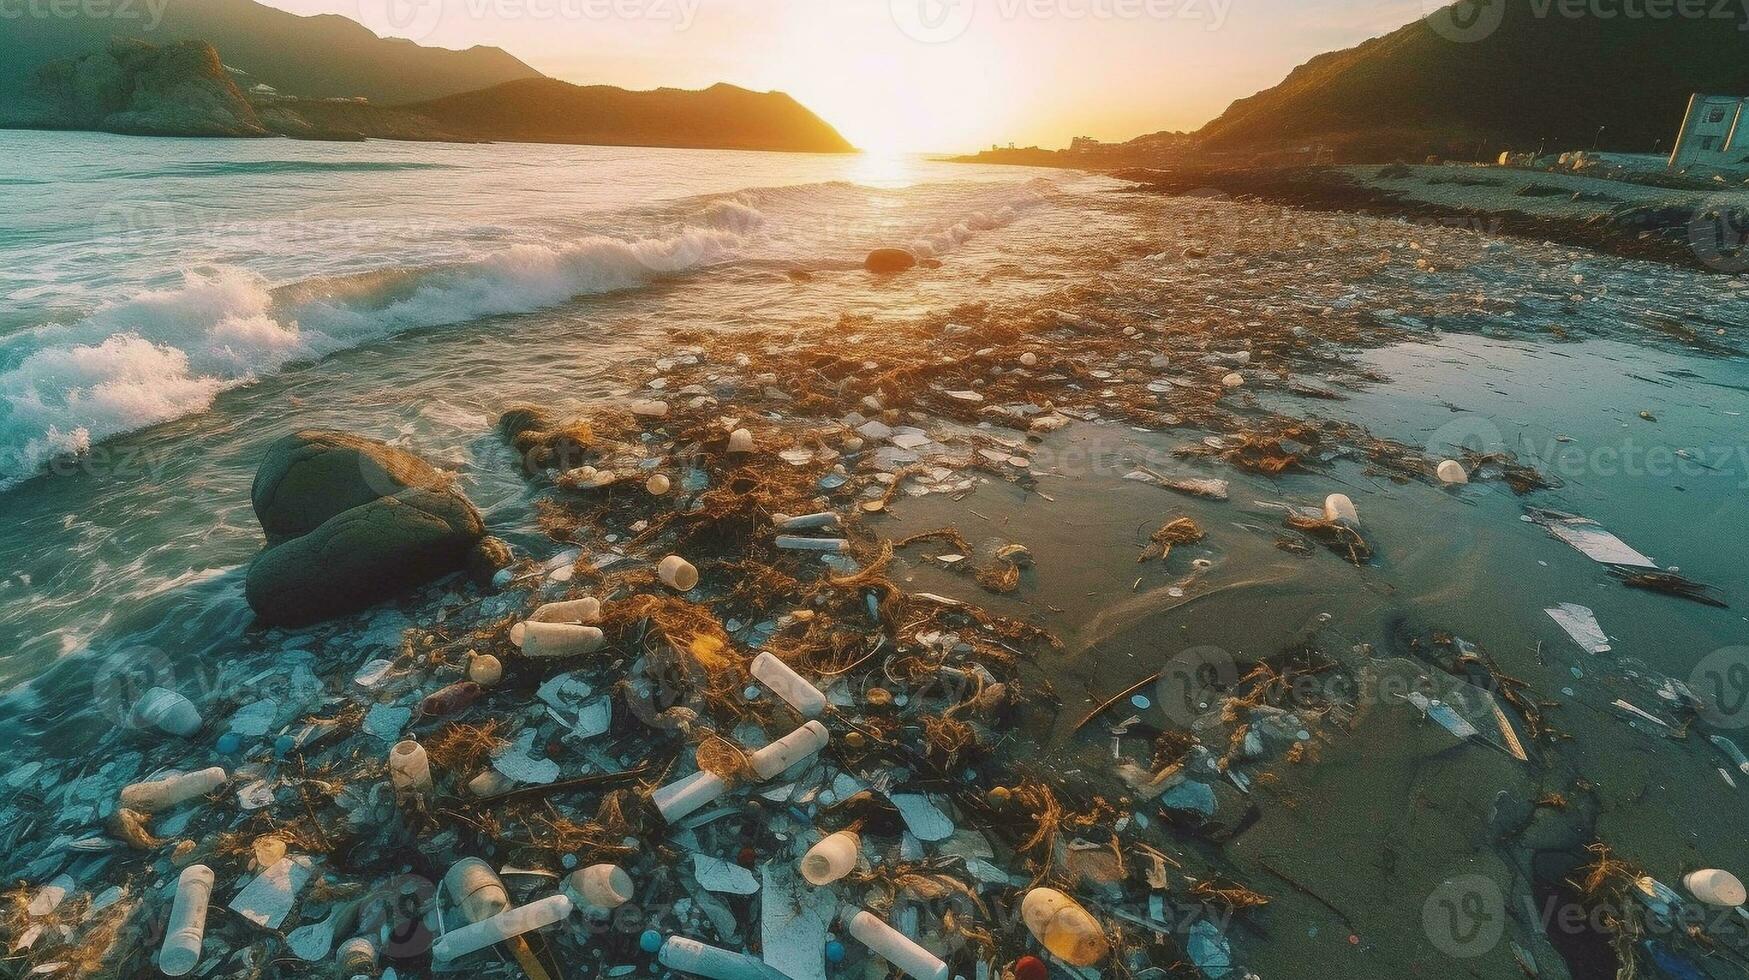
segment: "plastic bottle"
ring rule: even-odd
[[[370,976],[375,974],[378,952],[373,942],[368,937],[360,935],[349,939],[339,947],[336,958],[341,977]]]
[[[1454,460],[1446,459],[1439,463],[1436,470],[1436,474],[1441,481],[1449,485],[1456,485],[1467,484],[1469,480],[1467,472],[1461,464]]]
[[[1684,885],[1696,899],[1708,905],[1725,908],[1741,907],[1747,896],[1744,884],[1730,872],[1718,869],[1703,869],[1687,874],[1683,880]]]
[[[661,560],[658,566],[658,575],[663,584],[676,591],[688,592],[698,584],[699,574],[696,568],[688,561],[677,555],[669,555]]]
[[[703,770],[652,791],[651,800],[665,821],[671,824],[721,797],[728,789],[728,783],[718,776]]]
[[[1327,496],[1324,506],[1324,514],[1327,521],[1353,526],[1358,526],[1360,522],[1355,506],[1352,501],[1346,494],[1335,493]]]
[[[155,728],[165,733],[183,737],[193,736],[200,728],[203,720],[197,707],[186,697],[172,690],[161,687],[154,687],[145,692],[135,706],[133,712],[134,721],[139,725]]]
[[[671,935],[663,943],[658,953],[658,962],[670,969],[718,980],[789,980],[783,974],[756,957],[707,945],[692,939]]]
[[[576,903],[580,908],[592,910],[612,910],[630,901],[634,896],[634,887],[629,874],[616,865],[603,863],[589,866],[573,872],[567,877],[567,883],[578,899]]]
[[[392,784],[398,791],[423,794],[429,792],[433,787],[428,757],[425,749],[416,740],[408,739],[396,743],[391,750],[389,757],[389,772]]]
[[[528,622],[590,625],[600,621],[601,602],[596,597],[586,596],[577,599],[543,604],[529,617]]]
[[[150,812],[171,808],[183,802],[212,792],[224,783],[227,777],[226,771],[218,766],[206,769],[167,777],[157,780],[131,784],[123,788],[120,795],[121,804],[128,809]]]
[[[507,891],[498,875],[484,860],[475,856],[458,860],[445,875],[444,884],[452,900],[461,910],[470,923],[478,922],[509,910],[510,903]]]
[[[828,701],[822,692],[770,652],[766,650],[753,659],[749,669],[752,675],[807,719],[818,718],[825,710]]]
[[[194,969],[201,957],[208,906],[214,882],[214,872],[204,864],[195,864],[184,869],[180,874],[169,920],[159,956],[159,968],[167,976],[184,976]]]
[[[775,546],[780,549],[789,550],[814,551],[843,553],[849,549],[848,540],[835,538],[821,538],[787,535],[778,535],[775,540]]]
[[[842,878],[854,868],[859,854],[859,836],[852,831],[839,831],[825,837],[808,850],[801,860],[800,869],[802,876],[809,884],[817,887],[825,885]]]
[[[1061,892],[1050,888],[1033,888],[1022,901],[1022,918],[1030,932],[1053,954],[1071,965],[1085,967],[1095,965],[1109,954],[1109,943],[1099,922],[1073,899]]]
[[[829,511],[804,515],[773,515],[772,519],[775,527],[784,531],[834,529],[840,526],[839,514]]]
[[[550,623],[530,621],[514,625],[511,639],[517,643],[525,656],[532,658],[561,658],[596,652],[606,643],[603,631],[596,627],[565,623]]]
[[[850,934],[872,951],[917,980],[948,980],[949,969],[946,963],[868,911],[847,906],[842,915],[841,920]]]
[[[748,763],[761,780],[772,778],[819,752],[829,742],[829,732],[819,721],[808,721],[803,726],[749,755]]]
[[[564,920],[572,911],[572,902],[564,894],[555,894],[453,930],[438,939],[432,948],[434,963],[443,963]]]

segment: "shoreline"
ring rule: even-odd
[[[93,773],[52,757],[24,781],[65,810],[41,831],[116,835],[103,863],[19,841],[8,877],[74,879],[66,916],[136,964],[154,953],[144,926],[163,906],[150,887],[81,920],[99,890],[133,875],[156,886],[200,859],[233,895],[268,837],[320,868],[283,930],[312,926],[356,895],[432,898],[452,860],[483,855],[504,871],[519,903],[551,893],[574,867],[618,863],[638,888],[636,929],[569,925],[539,938],[563,963],[597,971],[648,964],[643,927],[782,958],[793,980],[824,977],[827,935],[848,947],[835,976],[874,959],[845,933],[777,916],[793,894],[804,909],[872,902],[883,917],[919,908],[919,938],[967,977],[1037,951],[1022,923],[1001,914],[1041,880],[1086,902],[1125,957],[1159,970],[1241,963],[1277,977],[1316,955],[1361,980],[1458,969],[1421,920],[1448,880],[1484,880],[1516,909],[1552,879],[1598,867],[1601,890],[1567,900],[1583,909],[1619,907],[1638,867],[1602,863],[1584,847],[1602,837],[1674,888],[1693,850],[1722,866],[1747,855],[1723,819],[1696,845],[1650,811],[1729,806],[1704,754],[1661,740],[1655,752],[1608,715],[1543,705],[1564,684],[1682,718],[1645,677],[1588,654],[1583,683],[1514,628],[1475,637],[1396,595],[1435,532],[1383,516],[1485,506],[1521,556],[1579,568],[1575,581],[1629,596],[1560,542],[1517,520],[1521,500],[1545,504],[1548,485],[1509,454],[1460,452],[1468,489],[1443,486],[1430,448],[1382,438],[1342,414],[1340,404],[1385,380],[1358,357],[1431,332],[1365,315],[1236,308],[1196,274],[1236,279],[1220,255],[1170,293],[1150,293],[1184,219],[1276,274],[1297,266],[1267,226],[1251,242],[1213,201],[1149,217],[1154,238],[1113,243],[1115,257],[1164,256],[1118,279],[1101,263],[1041,300],[726,333],[677,324],[661,353],[621,364],[624,401],[585,412],[542,406],[500,414],[492,437],[512,446],[544,535],[488,590],[449,579],[354,618],[299,631],[252,630],[246,656],[216,665],[200,706],[209,728],[190,742],[118,725],[89,756],[119,761]],[[796,729],[802,720],[747,671],[757,651],[771,651],[827,695],[829,742],[812,763],[765,782],[750,778],[739,757]],[[158,768],[228,769],[226,790],[150,820],[97,832],[118,784]],[[525,655],[510,632],[548,602],[600,598],[601,649],[550,661]],[[833,892],[797,887],[793,865],[819,834],[856,826],[866,863]],[[1400,305],[1421,250],[1380,258],[1372,241],[1350,244],[1329,269],[1377,279],[1378,304]],[[697,769],[732,781],[721,802],[671,823],[654,810],[651,791]],[[208,926],[221,973],[253,955],[284,955],[278,936],[227,914]],[[428,748],[436,789],[396,800],[385,773],[388,746],[410,736]],[[1630,777],[1587,754],[1597,747],[1660,765],[1660,794],[1633,805]],[[465,703],[429,700],[467,679],[473,653],[497,657],[504,675]],[[1561,977],[1562,951],[1522,922],[1509,934],[1549,978]],[[664,554],[694,562],[704,582],[682,594],[657,579]],[[1519,951],[1500,941],[1463,962],[1507,976]],[[1404,690],[1460,707],[1470,734],[1413,706]],[[1359,526],[1329,518],[1320,503],[1332,491],[1358,498]],[[390,958],[404,975],[425,976],[427,951],[397,947]],[[1468,236],[1432,235],[1454,262],[1480,260]],[[210,748],[222,729],[249,731],[232,754]],[[944,926],[943,906],[974,923],[970,932]]]

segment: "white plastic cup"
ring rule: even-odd
[[[1357,511],[1353,502],[1346,494],[1334,493],[1327,496],[1324,505],[1325,520],[1351,526],[1358,526],[1360,522]]]
[[[819,887],[840,879],[854,869],[859,855],[859,836],[852,831],[839,831],[825,837],[806,852],[800,863],[800,871],[804,879],[811,885]]]
[[[192,736],[200,729],[203,720],[198,709],[189,699],[177,692],[163,687],[155,687],[148,690],[135,705],[133,717],[137,724],[157,729],[168,734],[184,737]]]
[[[811,720],[789,734],[748,755],[749,765],[761,780],[771,779],[822,750],[829,741],[829,732],[818,720]]]
[[[703,770],[654,790],[651,795],[652,802],[666,822],[673,823],[721,797],[728,789],[727,781],[716,775]]]
[[[823,714],[827,705],[827,699],[821,691],[769,651],[765,651],[754,658],[749,669],[752,675],[792,707],[804,718],[813,719]]]
[[[444,963],[561,921],[571,914],[573,907],[569,898],[562,894],[555,894],[523,906],[509,910],[451,931],[439,938],[432,948],[434,963]]]
[[[518,644],[524,656],[539,659],[563,658],[596,652],[605,645],[605,634],[597,627],[566,623],[554,623],[530,621],[513,625],[511,639]]]
[[[1703,869],[1684,875],[1683,884],[1696,899],[1708,905],[1724,908],[1741,907],[1748,896],[1744,884],[1732,873],[1719,869]]]
[[[499,877],[489,864],[476,856],[458,860],[445,875],[444,884],[451,898],[461,910],[470,923],[483,921],[510,909],[508,893]]]
[[[616,865],[603,863],[589,866],[573,872],[566,878],[571,890],[580,900],[579,907],[592,910],[612,910],[630,901],[635,895],[633,883],[628,873]]]
[[[589,625],[596,624],[600,620],[601,604],[596,597],[586,596],[577,599],[543,604],[528,617],[528,622]]]
[[[689,592],[698,584],[699,574],[695,566],[679,555],[669,555],[662,559],[658,566],[658,576],[662,583],[670,588],[680,592]]]
[[[751,452],[754,444],[753,437],[750,431],[745,428],[737,428],[730,433],[726,450],[731,453],[741,454]]]
[[[1462,464],[1454,460],[1447,459],[1440,462],[1436,469],[1437,476],[1444,483],[1450,485],[1460,485],[1469,483],[1468,474]]]
[[[845,909],[841,920],[850,934],[869,949],[916,980],[948,980],[949,969],[946,963],[900,932],[868,911],[851,907]]]
[[[1041,944],[1055,956],[1074,966],[1089,967],[1103,960],[1109,954],[1109,943],[1099,922],[1078,903],[1062,892],[1048,888],[1033,888],[1022,901],[1022,918],[1028,929]]]
[[[670,936],[664,942],[658,953],[658,961],[669,969],[717,980],[789,980],[784,975],[758,958],[742,953],[717,948],[686,937]]]
[[[227,777],[226,771],[218,766],[206,769],[167,777],[157,780],[131,784],[123,788],[120,795],[120,802],[125,808],[145,812],[154,812],[167,809],[215,790],[224,783]]]
[[[396,743],[391,749],[389,757],[389,771],[392,784],[398,791],[423,794],[431,791],[433,784],[426,750],[416,740],[408,739]]]
[[[174,977],[186,975],[194,969],[201,957],[205,926],[214,877],[213,871],[207,865],[195,864],[184,869],[180,874],[169,920],[159,956],[159,968],[165,975]]]

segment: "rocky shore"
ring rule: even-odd
[[[1354,355],[1416,334],[1410,314],[1238,317],[1188,273],[1180,284],[1093,275],[1024,310],[974,304],[896,324],[847,316],[805,332],[672,328],[667,351],[627,367],[624,397],[610,406],[526,405],[502,413],[495,426],[529,485],[544,542],[512,550],[489,545],[492,528],[418,456],[341,433],[303,432],[265,451],[252,497],[268,546],[248,575],[263,623],[246,649],[192,681],[117,692],[103,743],[77,759],[29,760],[6,775],[4,876],[21,883],[0,927],[21,971],[41,976],[435,975],[447,967],[485,976],[881,977],[1286,977],[1313,955],[1358,978],[1433,975],[1587,977],[1644,962],[1724,977],[1743,959],[1744,937],[1683,885],[1689,855],[1606,815],[1606,778],[1584,749],[1664,728],[1707,730],[1717,708],[1676,678],[1587,649],[1585,680],[1514,647],[1487,648],[1438,624],[1395,618],[1383,636],[1329,611],[1383,600],[1395,561],[1355,474],[1429,495],[1496,494],[1535,501],[1555,480],[1505,450],[1402,445],[1335,416],[1286,411],[1282,398],[1336,403],[1374,380]],[[1329,290],[1382,270],[1459,260],[1473,242],[1434,240],[1380,256],[1376,241],[1333,235]],[[1558,704],[1559,685],[1605,688],[1645,716],[1636,729]],[[1336,585],[1302,593],[1259,575],[1270,557],[1301,563]],[[1713,749],[1660,740],[1652,753],[1673,772],[1711,772]],[[1100,653],[1117,665],[1086,691],[1065,683],[1066,665]],[[1598,926],[1561,930],[1504,910],[1552,904]],[[1266,227],[1247,279],[1263,282],[1287,267]],[[1437,922],[1487,901],[1491,939]],[[1092,514],[1133,528],[1120,547],[1094,541],[1083,528]],[[1527,507],[1563,547],[1599,534]],[[858,276],[932,275],[884,251]],[[1166,450],[1115,454],[1098,438],[1117,430]],[[1132,244],[1158,264],[1202,262],[1151,239]],[[1724,827],[1704,840],[1706,857],[1727,866],[1736,858]],[[1251,641],[1210,648],[1199,637],[1249,626]],[[1381,275],[1377,303],[1410,306]],[[1302,613],[1303,629],[1280,630],[1282,605]],[[1067,615],[1081,626],[1072,643],[1053,624]]]

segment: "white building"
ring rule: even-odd
[[[1749,98],[1695,93],[1691,97],[1683,123],[1669,160],[1669,167],[1676,169],[1697,165],[1717,167],[1733,167],[1749,161]]]

